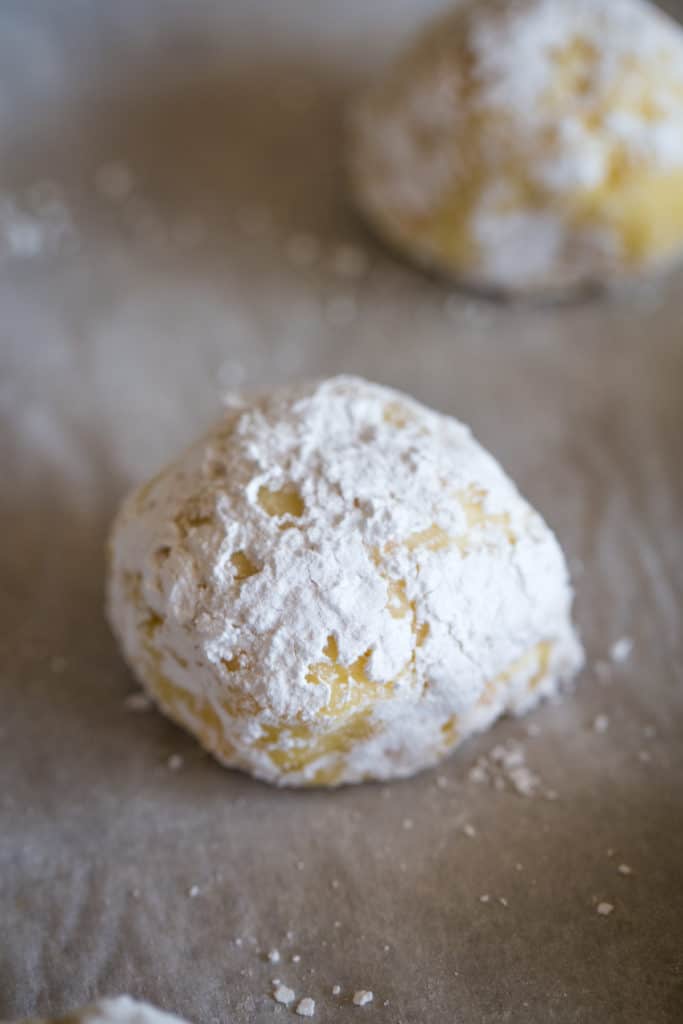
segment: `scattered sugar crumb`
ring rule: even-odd
[[[331,887],[336,890],[340,887],[340,883],[338,879],[335,878],[331,880]]]
[[[515,869],[518,871],[523,871],[524,868],[522,863],[518,861],[515,865]]]
[[[278,963],[281,959],[279,950],[274,948],[270,950],[267,954],[267,958],[270,963]]]
[[[384,944],[383,949],[385,953],[390,951],[390,945],[388,944]]]
[[[166,764],[169,770],[174,772],[178,771],[182,768],[184,764],[184,760],[182,756],[178,754],[173,754],[168,757]]]
[[[145,712],[151,709],[153,705],[151,698],[141,691],[129,695],[124,699],[123,704],[125,710],[132,712]]]
[[[618,873],[624,876],[629,876],[633,874],[633,870],[627,863],[621,863],[617,869]]]
[[[602,734],[606,733],[609,727],[609,719],[607,715],[603,714],[598,714],[593,721],[593,730],[597,733]]]
[[[472,824],[468,823],[463,826],[463,830],[464,834],[470,838],[476,837],[476,829]]]
[[[292,962],[295,963],[299,963],[301,960],[301,956],[298,954],[294,954],[291,958]]]
[[[368,990],[357,990],[353,996],[353,1004],[357,1006],[364,1006],[372,1002],[374,997],[373,992]]]
[[[627,661],[631,654],[634,646],[632,638],[628,636],[623,636],[612,645],[610,652],[610,657],[613,663],[621,664]]]
[[[294,937],[294,932],[290,930],[286,932],[286,937],[289,942],[293,941]]]
[[[487,893],[483,893],[485,894],[480,895],[479,899],[481,903],[488,903],[490,900],[490,895]]]
[[[305,865],[304,861],[300,860],[299,860],[296,865],[298,870],[302,871],[305,867]]]
[[[273,998],[278,1002],[286,1005],[293,1001],[295,997],[295,992],[288,987],[282,984],[278,984],[275,988],[273,994]]]
[[[501,897],[498,898],[498,902],[505,907],[508,907],[508,902],[507,898],[501,896]]]
[[[337,920],[336,919],[333,923],[333,927],[336,928],[340,928],[341,926],[341,922]]]
[[[614,905],[608,902],[599,902],[596,909],[598,914],[602,916],[607,916],[611,914],[614,909]]]
[[[189,898],[197,898],[200,894],[200,890],[199,886],[195,884],[190,887],[188,891]]]
[[[511,740],[504,744],[495,745],[487,756],[480,757],[469,773],[470,780],[479,783],[491,783],[494,789],[501,791],[510,789],[525,797],[534,796],[541,788],[541,781],[538,775],[531,770],[526,763],[525,747],[517,741]]]
[[[341,987],[339,984],[335,984],[332,988],[332,993],[335,997],[341,993]]]
[[[241,937],[237,937],[234,941],[236,946],[241,947],[243,943],[243,941]]]
[[[652,759],[651,755],[648,751],[644,750],[640,750],[638,753],[638,757],[641,762],[646,763],[650,763]]]
[[[412,830],[414,826],[414,821],[410,818],[405,818],[402,823],[402,827],[406,830]]]
[[[114,202],[120,202],[129,197],[134,188],[134,178],[131,170],[127,164],[120,160],[114,160],[101,165],[95,172],[95,188],[100,195]]]
[[[309,997],[305,997],[297,1004],[295,1012],[300,1016],[307,1017],[312,1017],[315,1013],[315,1001]]]

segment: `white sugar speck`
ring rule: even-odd
[[[603,714],[598,714],[593,721],[593,729],[596,733],[603,734],[609,729],[609,719],[607,715]]]
[[[297,1004],[295,1012],[299,1015],[305,1017],[312,1017],[315,1013],[315,1001],[309,997],[305,997]]]
[[[294,954],[291,958],[292,962],[295,963],[299,963],[301,960],[301,956],[298,954]]]
[[[479,899],[481,903],[488,903],[490,900],[490,895],[487,893],[483,893],[485,894],[480,895]]]
[[[623,663],[627,661],[631,654],[633,649],[633,639],[627,636],[623,636],[614,643],[610,650],[610,657],[613,663]]]
[[[197,898],[200,894],[200,890],[199,886],[195,884],[196,885],[192,885],[188,891],[189,898]]]
[[[368,990],[357,990],[353,996],[353,1004],[357,1006],[364,1006],[372,1002],[374,997],[373,992]]]
[[[169,770],[175,772],[179,771],[184,765],[184,760],[182,756],[178,754],[171,754],[168,758],[166,763]]]
[[[629,876],[633,874],[633,869],[628,865],[622,862],[617,869],[618,873],[624,876]]]
[[[335,878],[331,880],[331,886],[334,890],[339,889],[340,885],[340,883],[338,879]]]
[[[498,898],[498,902],[504,907],[508,907],[508,902],[507,898],[501,896],[501,897]]]
[[[476,837],[476,829],[472,824],[468,823],[463,826],[463,830],[464,834],[470,838]]]
[[[295,997],[295,992],[288,987],[282,984],[278,984],[275,988],[273,994],[273,998],[278,1002],[286,1005],[293,1001]]]
[[[638,757],[641,762],[646,763],[650,763],[652,758],[650,753],[645,750],[640,750],[638,753]]]
[[[602,916],[607,916],[613,912],[615,906],[608,902],[599,902],[596,909],[598,914]]]
[[[406,830],[412,830],[414,826],[414,821],[410,818],[405,818],[402,823],[402,827]]]
[[[278,963],[281,959],[280,955],[279,950],[275,949],[271,949],[267,954],[267,958],[270,963]]]
[[[336,996],[340,994],[341,992],[341,987],[339,984],[335,984],[332,988],[332,994]]]

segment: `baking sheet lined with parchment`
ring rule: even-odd
[[[0,1017],[64,1012],[99,995],[128,991],[203,1024],[284,1021],[294,1012],[272,1001],[272,977],[316,1001],[316,1020],[338,1022],[362,1014],[378,1022],[675,1022],[683,1018],[683,682],[681,669],[683,276],[613,297],[560,307],[486,303],[405,269],[366,235],[346,204],[341,152],[342,108],[349,94],[437,3],[194,3],[84,3],[7,3],[0,13],[0,418],[0,739]],[[222,391],[348,371],[394,386],[469,423],[555,529],[570,559],[588,662],[574,696],[470,742],[438,769],[406,782],[317,793],[279,792],[218,767],[191,739],[154,711],[133,711],[126,699],[135,689],[103,618],[104,542],[118,499],[219,414]],[[372,1005],[350,1005],[356,989],[373,990]]]

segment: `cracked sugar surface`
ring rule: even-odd
[[[175,462],[126,500],[112,530],[109,616],[131,666],[164,711],[191,730],[220,760],[273,782],[296,785],[328,785],[411,774],[444,756],[466,735],[486,727],[505,710],[523,711],[575,674],[583,657],[569,617],[572,597],[564,557],[552,533],[465,426],[393,391],[351,376],[306,382],[234,403],[225,418]]]

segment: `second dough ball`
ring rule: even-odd
[[[415,260],[472,284],[506,292],[560,292],[612,281],[666,265],[683,252],[683,32],[674,21],[644,0],[471,0],[434,24],[359,105],[352,120],[351,171],[358,204],[381,234]]]

